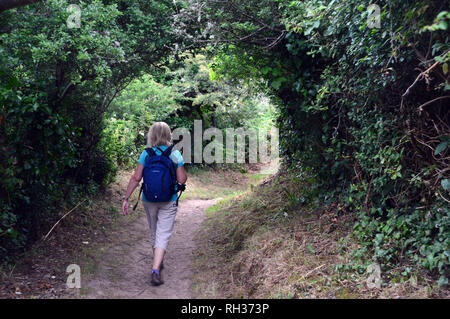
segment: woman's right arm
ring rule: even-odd
[[[177,168],[176,170],[176,174],[177,180],[179,184],[185,184],[187,180],[187,175],[185,170],[184,165],[182,166]]]

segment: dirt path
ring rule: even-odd
[[[164,262],[165,267],[162,273],[165,284],[157,287],[151,286],[150,281],[152,257],[152,249],[148,239],[149,233],[148,223],[145,215],[141,214],[135,223],[116,234],[124,240],[117,240],[117,244],[112,243],[111,247],[106,248],[103,259],[94,275],[81,283],[85,292],[84,297],[89,298],[195,298],[191,292],[192,262],[192,253],[195,247],[194,237],[205,217],[205,209],[214,203],[219,199],[205,200],[180,200],[180,202],[173,233]]]

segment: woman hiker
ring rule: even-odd
[[[177,211],[177,193],[175,192],[168,201],[163,201],[149,200],[157,197],[157,193],[151,193],[151,191],[147,191],[147,195],[152,194],[150,199],[146,198],[144,189],[142,199],[150,229],[150,242],[153,248],[153,263],[152,268],[151,283],[156,286],[164,283],[160,273],[163,267],[163,259],[173,230],[174,222]],[[176,178],[176,182],[180,184],[185,184],[187,178],[182,155],[178,150],[171,151],[172,145],[172,134],[168,125],[163,122],[156,122],[150,128],[147,137],[147,144],[149,148],[143,151],[138,161],[137,167],[129,182],[125,196],[123,198],[122,211],[125,217],[129,211],[129,205],[128,200],[131,195],[142,179],[146,162],[149,156],[158,155],[168,155],[175,168]],[[148,175],[147,179],[159,175]],[[168,174],[163,174],[161,178],[164,178]],[[148,155],[148,150],[153,153]],[[156,192],[162,188],[158,187]],[[144,177],[144,183],[146,182]],[[164,198],[164,196],[159,197]]]

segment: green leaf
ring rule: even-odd
[[[268,74],[271,70],[272,68],[267,66],[265,68],[264,66],[261,70],[262,74],[264,75]]]
[[[271,85],[275,90],[279,90],[283,82],[287,80],[286,79],[285,77],[280,77],[278,78],[271,83]]]
[[[10,228],[6,231],[6,235],[10,236],[12,238],[16,239],[18,235],[18,231],[12,228]]]
[[[437,15],[436,20],[439,20],[447,16],[449,19],[450,17],[450,13],[447,11],[443,11],[441,12]]]
[[[439,287],[440,286],[443,286],[448,284],[448,278],[444,277],[446,276],[441,276],[438,282]]]
[[[439,154],[447,148],[448,144],[448,143],[449,142],[445,141],[441,143],[436,147],[436,148],[434,152],[434,155],[438,155]]]
[[[437,28],[438,26],[438,29],[443,30],[447,30],[448,26],[448,23],[446,21],[442,21],[438,24]]]
[[[19,87],[20,85],[20,83],[16,77],[11,76],[8,81],[8,88]]]
[[[445,179],[441,180],[441,186],[445,189],[443,190],[450,191],[450,179]]]

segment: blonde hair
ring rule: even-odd
[[[150,128],[147,135],[147,143],[149,147],[155,147],[160,145],[164,145],[169,146],[172,142],[172,135],[170,127],[164,122],[155,122]]]

